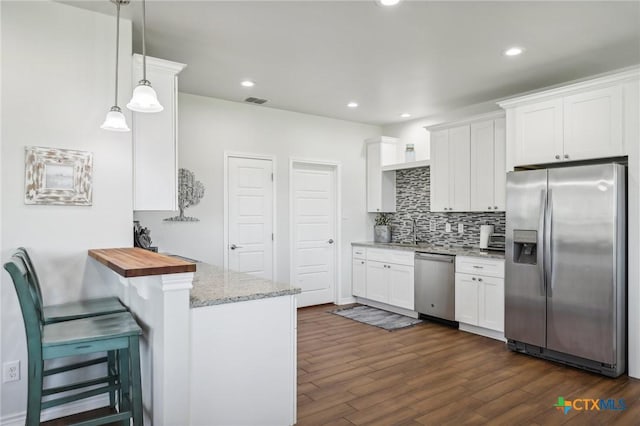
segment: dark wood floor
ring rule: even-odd
[[[624,376],[612,379],[508,351],[504,343],[432,323],[425,323],[409,328],[390,332],[329,313],[335,306],[326,305],[298,310],[298,425],[451,425],[474,424],[576,425],[599,424],[640,425],[640,381]],[[627,408],[623,411],[569,412],[566,416],[553,407],[560,395],[569,400],[581,398],[624,398]]]

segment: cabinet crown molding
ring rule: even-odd
[[[188,66],[185,64],[162,59],[153,57],[147,55],[146,58],[147,65],[153,67],[157,69],[164,70],[177,75]],[[133,54],[133,62],[134,66],[142,66],[142,55],[138,54]]]
[[[476,122],[492,120],[506,117],[504,110],[497,110],[492,112],[467,117],[463,119],[423,127],[429,132],[434,131],[442,130],[469,124]]]
[[[560,96],[570,95],[582,91],[589,89],[595,89],[620,83],[627,81],[631,81],[640,79],[640,67],[636,66],[620,71],[603,75],[590,77],[576,81],[564,83],[550,87],[541,89],[535,92],[507,99],[497,102],[499,106],[505,109],[521,105],[545,100]]]

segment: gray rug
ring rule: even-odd
[[[347,308],[337,309],[330,312],[359,322],[375,326],[390,331],[410,327],[423,322],[422,320],[390,312],[367,306],[354,306]]]

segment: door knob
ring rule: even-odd
[[[233,243],[230,247],[231,250],[234,250],[238,248],[243,248],[240,246],[238,246],[234,244]]]
[[[334,242],[334,240],[333,239],[329,239],[328,242],[329,244],[333,244]]]

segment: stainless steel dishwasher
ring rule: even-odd
[[[415,252],[415,307],[416,311],[422,314],[450,321],[455,321],[455,256],[429,253]]]

